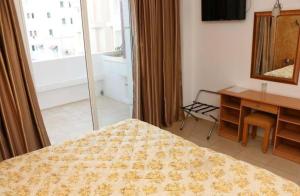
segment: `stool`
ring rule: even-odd
[[[249,126],[251,125],[253,126],[252,133],[252,137],[253,139],[256,137],[257,127],[263,128],[264,130],[264,135],[263,142],[261,148],[262,148],[262,152],[265,153],[268,151],[269,141],[270,134],[272,130],[272,129],[275,125],[276,120],[274,118],[267,114],[259,112],[255,112],[245,117],[244,120],[243,136],[242,143],[243,146],[246,146],[248,141],[248,136]],[[273,131],[272,138],[272,142],[273,144],[275,133],[275,131]]]

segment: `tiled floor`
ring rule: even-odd
[[[90,104],[88,100],[77,102],[49,109],[43,110],[42,113],[45,124],[50,140],[52,144],[58,144],[63,142],[67,140],[78,138],[93,130],[91,112],[90,108]],[[100,127],[115,123],[122,120],[127,119],[131,117],[131,106],[114,100],[110,98],[103,96],[99,96],[97,99],[97,108],[99,123]]]
[[[260,147],[262,139],[258,137],[254,140],[250,139],[247,147],[243,147],[240,143],[234,142],[218,136],[216,131],[208,142],[206,138],[209,129],[212,125],[212,123],[204,120],[199,120],[198,122],[193,119],[188,119],[185,125],[184,131],[179,130],[180,122],[174,123],[172,127],[166,128],[167,130],[188,140],[191,141],[200,146],[210,148],[214,150],[222,153],[227,154],[237,159],[245,161],[257,166],[268,170],[278,175],[295,182],[300,185],[300,165],[295,163],[276,156],[272,154],[271,145],[267,154],[262,154]]]

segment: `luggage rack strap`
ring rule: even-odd
[[[184,110],[192,112],[196,112],[197,113],[207,109],[209,110],[212,109],[211,111],[218,109],[219,109],[219,107],[212,105],[207,104],[199,102],[194,102],[193,104],[186,106],[180,107]]]
[[[217,117],[216,117],[209,113],[219,109],[220,107],[205,103],[198,101],[202,92],[203,93],[218,95],[220,94],[217,92],[212,91],[208,90],[202,90],[204,89],[200,90],[199,90],[197,94],[193,103],[186,106],[181,107],[182,110],[187,113],[187,114],[186,118],[182,121],[181,127],[180,129],[182,130],[184,126],[185,122],[185,119],[190,116],[191,116],[198,120],[199,118],[192,113],[197,113],[208,116],[209,117],[215,122],[214,125],[210,131],[208,136],[207,139],[210,139],[212,133],[215,128],[218,121]]]

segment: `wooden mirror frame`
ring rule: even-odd
[[[300,62],[300,34],[299,32],[298,39],[298,43],[295,60],[295,64],[293,76],[291,79],[286,78],[282,78],[271,76],[259,75],[255,73],[255,60],[253,59],[256,59],[257,52],[256,47],[257,49],[257,43],[255,43],[255,41],[257,37],[256,33],[256,29],[258,17],[265,16],[272,16],[272,12],[270,11],[267,11],[263,12],[255,12],[254,19],[253,35],[252,46],[252,53],[251,72],[251,78],[263,80],[265,80],[277,82],[291,84],[297,85],[298,83],[299,78]],[[288,10],[284,11],[281,11],[280,16],[285,16],[300,15],[300,10]]]

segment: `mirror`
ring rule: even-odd
[[[290,11],[281,11],[280,15],[276,17],[272,16],[272,12],[255,12],[254,32],[253,39],[252,60],[251,77],[254,78],[279,82],[294,84],[298,83],[300,60],[299,48],[300,18],[300,10],[294,10]]]

